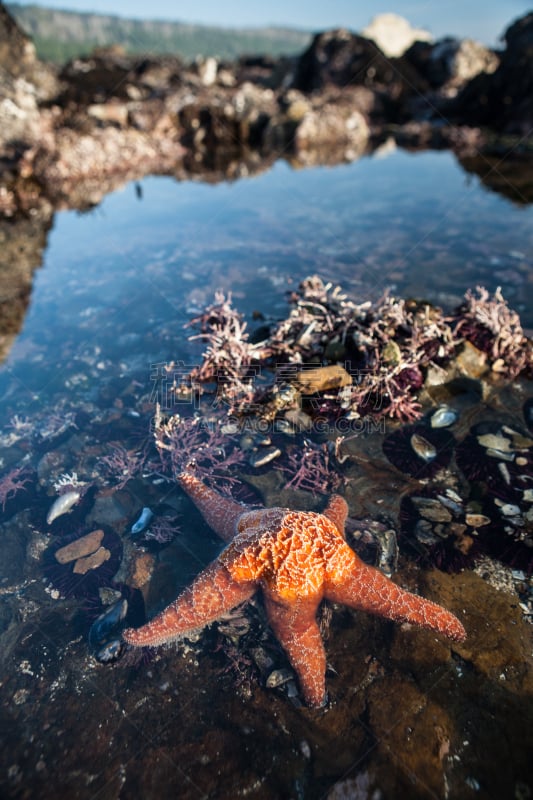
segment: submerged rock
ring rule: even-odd
[[[104,537],[104,533],[102,529],[94,531],[79,538],[59,549],[55,553],[55,559],[61,564],[65,564],[87,556],[97,551]]]
[[[96,569],[111,558],[111,552],[107,548],[100,546],[95,552],[84,557],[78,558],[73,567],[73,573],[76,574],[85,575],[90,570]]]

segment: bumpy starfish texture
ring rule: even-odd
[[[306,703],[311,706],[323,706],[326,697],[325,684],[326,657],[316,617],[318,605],[325,599],[400,622],[407,622],[439,632],[456,641],[462,641],[467,636],[464,627],[455,616],[437,604],[403,590],[375,568],[363,563],[344,540],[344,524],[349,510],[342,496],[333,495],[323,513],[291,511],[285,508],[256,509],[244,506],[222,497],[190,473],[181,473],[178,481],[200,510],[206,521],[228,545],[221,553],[172,604],[151,621],[137,630],[127,629],[123,633],[125,641],[134,646],[155,646],[171,641],[186,633],[203,627],[245,601],[261,588],[269,621],[297,674]]]

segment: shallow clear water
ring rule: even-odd
[[[413,154],[395,152],[386,158],[367,158],[350,165],[294,171],[282,161],[267,173],[231,184],[178,183],[170,178],[152,177],[113,194],[91,213],[57,213],[42,268],[35,273],[32,299],[23,328],[0,372],[0,429],[8,438],[15,413],[30,420],[36,432],[45,431],[51,417],[85,410],[87,420],[77,421],[79,437],[91,430],[90,416],[99,415],[100,442],[121,441],[130,448],[144,433],[132,430],[139,410],[148,418],[155,365],[173,360],[191,366],[200,360],[201,344],[189,341],[185,323],[212,301],[215,290],[232,292],[235,306],[245,314],[252,330],[254,310],[268,318],[286,316],[286,292],[312,273],[339,284],[357,300],[375,299],[388,287],[397,295],[422,297],[452,309],[468,289],[482,284],[492,291],[500,285],[511,306],[520,312],[524,325],[533,326],[533,209],[516,206],[484,188],[476,178],[467,177],[449,152]],[[38,457],[31,455],[31,440],[23,437],[12,446],[6,438],[1,472],[31,458],[39,465],[42,487],[31,529],[39,538],[48,534],[42,518],[52,499],[46,479],[55,466],[47,464],[46,438]],[[185,531],[178,577],[184,584],[217,550],[211,538],[202,546]],[[13,562],[1,586],[7,596],[23,593],[26,549],[16,549],[11,537],[3,557]],[[151,498],[136,485],[134,502],[123,513],[134,515]],[[79,646],[79,667],[83,676],[86,629],[73,627]],[[64,462],[65,469],[83,471],[84,453],[78,461]],[[166,581],[169,600],[175,593],[175,574]],[[130,413],[131,427],[124,426],[120,416]],[[3,628],[11,623],[8,599]],[[69,646],[67,639],[59,648],[65,657]],[[23,664],[25,643],[16,651]],[[27,657],[32,664],[37,655],[28,648]],[[182,724],[194,727],[194,716]],[[192,789],[187,796],[203,796]]]
[[[353,164],[293,171],[282,161],[267,173],[231,184],[177,183],[169,177],[150,177],[141,182],[142,200],[131,185],[105,199],[92,213],[62,212],[57,214],[42,269],[36,272],[32,300],[23,330],[9,357],[2,380],[2,389],[13,374],[21,382],[19,401],[26,402],[30,392],[61,392],[68,375],[84,359],[112,360],[103,371],[128,369],[171,358],[194,359],[199,355],[186,340],[182,325],[213,298],[214,290],[232,291],[239,309],[249,314],[256,309],[269,316],[285,313],[284,292],[312,272],[340,284],[359,300],[376,297],[388,287],[398,295],[423,297],[449,308],[458,303],[466,290],[480,284],[493,291],[500,284],[510,304],[521,313],[523,325],[533,325],[533,209],[518,207],[484,188],[476,178],[467,177],[449,152],[413,154],[396,152],[386,158],[367,158]]]

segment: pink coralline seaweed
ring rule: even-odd
[[[428,302],[393,298],[387,291],[377,302],[356,303],[348,298],[337,285],[323,283],[319,276],[310,276],[290,296],[292,307],[288,317],[273,326],[267,338],[255,345],[250,345],[242,318],[231,306],[231,298],[217,293],[216,300],[196,322],[202,325],[201,337],[208,345],[202,365],[191,372],[190,383],[216,382],[219,396],[229,404],[231,413],[261,415],[261,408],[271,393],[265,385],[253,386],[254,370],[264,368],[272,373],[274,383],[276,372],[290,365],[342,363],[353,378],[352,386],[344,388],[332,402],[329,396],[324,407],[333,416],[344,413],[352,417],[394,418],[404,422],[412,422],[421,416],[422,408],[417,398],[428,368],[435,365],[445,368],[456,355],[461,344],[467,339],[490,356],[492,371],[510,379],[525,371],[533,374],[533,352],[531,342],[524,336],[518,315],[508,307],[498,289],[492,298],[484,288],[466,294],[466,301],[453,316],[445,316],[441,309]],[[274,409],[274,413],[281,415],[283,409]]]
[[[236,444],[232,437],[222,432],[220,420],[216,420],[209,425],[199,417],[183,418],[175,414],[166,421],[158,420],[154,433],[156,446],[159,451],[164,470],[174,476],[185,470],[193,470],[198,477],[216,488],[222,493],[231,494],[231,487],[239,484],[239,480],[228,473],[230,469],[243,463],[246,455]]]
[[[177,523],[178,517],[161,517],[151,524],[150,524],[149,528],[143,535],[145,540],[155,541],[158,544],[166,544],[173,540],[180,531],[180,529]]]
[[[146,461],[146,454],[142,452],[127,449],[119,443],[111,443],[111,452],[107,455],[103,456],[99,461],[102,466],[104,471],[110,479],[116,482],[113,488],[116,491],[123,489],[126,484],[133,478],[141,472]]]
[[[518,313],[509,308],[499,286],[493,296],[483,287],[478,286],[475,293],[470,290],[465,295],[466,302],[459,310],[455,331],[456,336],[460,335],[489,356],[492,370],[509,378],[514,378],[525,370],[533,370],[533,352],[531,342],[524,334]]]
[[[250,371],[255,349],[248,341],[246,326],[241,314],[234,310],[231,303],[231,294],[226,298],[222,292],[216,292],[215,303],[209,306],[202,315],[193,319],[188,325],[200,325],[201,333],[190,337],[190,340],[200,339],[206,343],[206,349],[203,355],[202,364],[191,371],[189,378],[192,384],[215,382],[219,390],[219,396],[226,400],[235,401],[239,398],[243,400],[250,400],[252,396],[250,382],[254,375]]]
[[[5,507],[8,500],[12,499],[18,492],[25,489],[25,484],[30,481],[30,478],[20,478],[27,468],[23,467],[18,467],[13,469],[0,478],[0,502],[2,505],[2,510],[5,511]]]
[[[288,454],[286,464],[274,467],[290,478],[285,485],[285,489],[292,489],[310,492],[314,495],[319,494],[329,494],[336,491],[343,482],[343,478],[336,471],[330,463],[329,451],[326,443],[317,444],[305,439],[303,447],[294,447]]]

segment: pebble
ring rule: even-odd
[[[77,539],[65,546],[58,549],[55,553],[55,559],[61,564],[66,564],[89,555],[98,550],[104,537],[104,530],[97,529]]]
[[[299,389],[306,394],[312,394],[338,388],[352,384],[352,378],[348,372],[340,365],[330,365],[332,366],[321,367],[298,372],[296,380]]]
[[[111,553],[106,547],[100,547],[97,551],[83,558],[80,558],[75,562],[73,570],[74,573],[84,575],[90,570],[97,568],[110,558]]]

